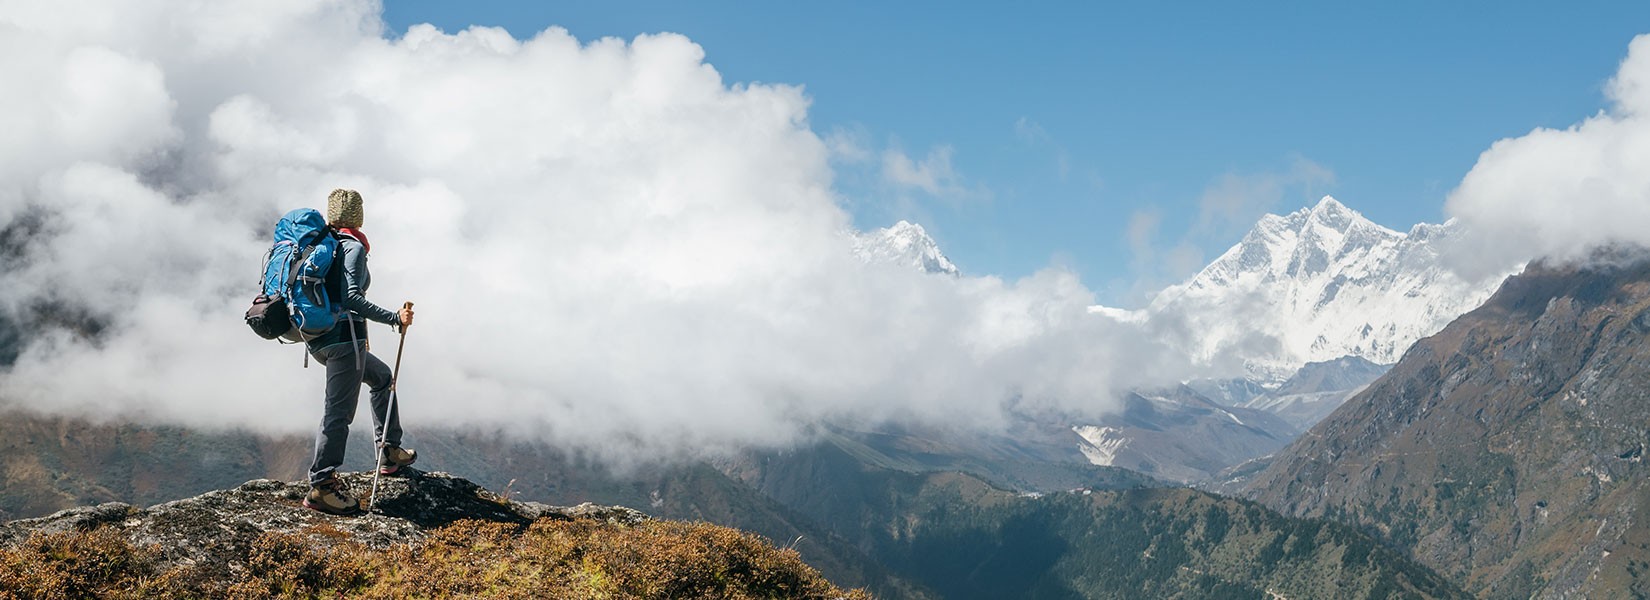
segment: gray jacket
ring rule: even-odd
[[[308,346],[312,351],[339,343],[348,343],[352,341],[350,327],[355,329],[354,341],[364,341],[366,337],[366,319],[391,325],[393,329],[398,328],[399,321],[397,313],[374,304],[366,298],[365,293],[372,281],[367,266],[367,251],[360,242],[347,236],[339,236],[333,268],[328,274],[328,292],[336,295],[346,312],[347,321],[341,322],[330,331],[309,342]]]

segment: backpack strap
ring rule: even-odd
[[[335,252],[333,261],[325,276],[325,284],[329,293],[340,302],[342,302],[346,286],[344,279],[343,251],[341,241],[345,239],[354,239],[347,235],[343,234],[333,227],[328,226],[328,234],[341,242]]]
[[[291,258],[288,263],[287,270],[288,275],[282,291],[290,290],[295,283],[301,280],[306,281],[314,281],[315,277],[301,276],[299,267],[307,261],[310,256],[314,253],[316,246],[311,245],[291,254]]]

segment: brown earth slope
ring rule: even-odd
[[[1289,515],[1328,517],[1365,527],[1422,562],[1487,597],[1629,597],[1650,592],[1650,467],[1644,461],[1650,426],[1650,260],[1637,250],[1618,252],[1583,268],[1535,265],[1510,280],[1486,304],[1412,347],[1391,371],[1283,451],[1251,481],[1245,494]]]

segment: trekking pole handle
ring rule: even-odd
[[[402,313],[398,311],[396,314],[396,325],[402,330],[403,336],[408,325],[401,323]],[[402,311],[411,311],[413,307],[413,303],[410,300],[403,303]]]
[[[399,369],[401,361],[401,355],[404,347],[408,326],[404,325],[400,329],[400,340],[398,344],[394,369],[392,372],[391,389],[394,390],[398,381]],[[414,302],[406,301],[403,306],[403,310],[411,310]]]

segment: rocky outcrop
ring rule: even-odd
[[[314,535],[342,536],[375,549],[422,541],[429,530],[465,519],[524,525],[543,519],[563,520],[590,519],[618,525],[636,525],[650,517],[630,508],[585,504],[568,508],[510,500],[459,477],[409,469],[406,477],[380,477],[377,502],[371,512],[349,517],[333,516],[304,508],[300,504],[308,485],[263,479],[250,481],[235,488],[143,508],[116,502],[61,511],[46,517],[13,521],[0,526],[0,548],[15,546],[36,533],[78,532],[104,528],[117,532],[136,546],[156,547],[162,566],[182,565],[230,576],[247,567],[239,562],[265,532]],[[351,489],[365,500],[372,485],[370,474],[357,473],[342,476]]]
[[[798,553],[750,533],[705,523],[653,519],[629,508],[586,505],[564,507],[516,502],[449,474],[415,472],[381,481],[376,506],[367,514],[340,518],[300,507],[307,485],[257,479],[238,487],[142,509],[114,502],[0,525],[0,598],[409,598],[680,598],[870,600],[866,591],[839,589],[802,561]],[[357,494],[370,490],[371,478],[357,473],[345,479]]]
[[[268,436],[246,431],[207,431],[166,424],[113,423],[0,409],[0,521],[44,516],[68,508],[116,502],[145,506],[236,487],[251,479],[287,480],[302,477],[313,452],[313,435]],[[703,521],[756,534],[771,540],[784,540],[830,580],[845,585],[870,588],[886,597],[915,597],[898,591],[909,588],[862,552],[832,538],[807,519],[707,465],[695,463],[644,465],[620,474],[543,443],[526,443],[491,431],[421,428],[408,434],[409,444],[421,450],[420,467],[459,474],[485,489],[510,490],[509,497],[566,506],[588,501],[642,508],[658,520]],[[370,444],[352,444],[345,465],[371,465],[374,459]],[[354,431],[351,437],[369,438],[371,428]],[[836,482],[818,482],[834,489]]]

